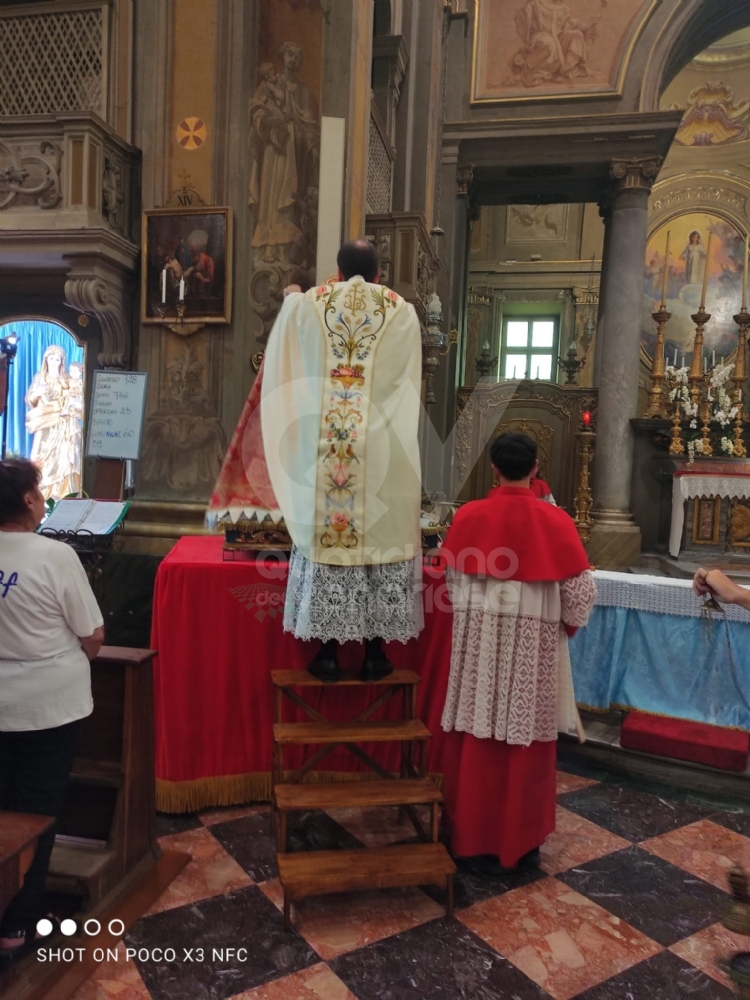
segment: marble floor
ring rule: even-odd
[[[161,844],[191,853],[192,862],[120,944],[118,950],[75,995],[75,1000],[224,1000],[546,1000],[728,1000],[733,994],[718,962],[737,950],[750,950],[750,941],[731,934],[719,923],[729,904],[725,874],[736,861],[750,868],[750,809],[594,772],[580,775],[558,772],[558,828],[543,847],[540,866],[515,875],[485,880],[458,874],[455,918],[444,917],[442,892],[427,887],[311,899],[295,909],[295,931],[284,932],[269,809],[264,806],[213,810],[197,815],[160,817]],[[299,814],[289,833],[294,849],[340,848],[389,843],[412,838],[412,827],[398,825],[396,810]],[[167,960],[153,950],[174,948],[176,960]],[[126,959],[126,947],[137,953]]]

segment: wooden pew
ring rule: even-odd
[[[20,889],[25,875],[33,859],[39,838],[54,822],[51,817],[40,816],[9,812],[0,812],[0,916]]]
[[[153,732],[152,663],[155,651],[104,646],[92,665],[93,713],[84,722],[52,856],[47,888],[81,896],[83,909],[89,911],[125,881],[140,878],[159,856],[155,827],[155,790]]]

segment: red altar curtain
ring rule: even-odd
[[[303,643],[282,629],[287,565],[222,560],[222,537],[182,537],[161,565],[156,580],[151,644],[158,652],[154,672],[157,809],[171,813],[270,798],[272,757],[273,692],[271,669],[304,669],[317,650],[317,642]],[[418,714],[432,733],[428,751],[428,771],[442,775],[446,736],[440,726],[449,673],[452,615],[442,572],[425,570],[425,629],[418,639],[386,646],[395,667],[415,669],[420,675]],[[371,688],[307,689],[303,696],[330,719],[352,718],[372,700]],[[335,780],[368,768],[340,747],[319,763],[317,775]],[[364,747],[382,766],[396,771],[399,746],[378,744]],[[342,647],[342,667],[356,667],[362,659],[362,647],[356,643]],[[401,704],[397,696],[375,718],[400,718]],[[299,766],[303,757],[303,748],[287,748],[286,767]],[[285,699],[285,722],[307,718]]]

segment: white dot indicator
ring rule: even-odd
[[[68,936],[73,936],[77,930],[77,924],[73,919],[67,918],[62,921],[60,925],[60,929],[63,935]]]
[[[52,933],[54,928],[52,922],[47,918],[41,918],[36,925],[36,930],[41,937],[47,937]]]

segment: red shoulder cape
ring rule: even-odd
[[[580,574],[589,568],[589,561],[571,517],[559,507],[539,501],[530,489],[519,487],[497,487],[489,498],[464,504],[456,514],[440,551],[449,565],[468,575],[480,575],[523,582],[544,581],[560,581]]]

